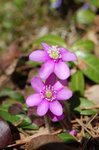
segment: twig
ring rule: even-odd
[[[98,114],[96,114],[91,118],[93,119],[89,120],[88,124],[87,125],[87,126],[96,118]]]
[[[84,128],[82,128],[82,133],[84,137],[85,135]],[[83,119],[81,115],[81,120],[83,123]]]
[[[77,121],[80,125],[81,126],[83,127],[85,131],[87,131],[93,138],[94,136],[84,125],[79,119],[76,119]]]
[[[98,134],[99,134],[99,132],[95,130],[91,127],[88,126],[87,128]]]

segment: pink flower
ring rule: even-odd
[[[62,47],[54,46],[50,46],[44,43],[42,44],[44,51],[42,50],[37,50],[31,53],[29,57],[30,60],[38,62],[44,62],[44,63],[41,68],[40,71],[40,76],[42,79],[46,79],[48,78],[50,74],[54,72],[59,79],[63,80],[67,79],[70,75],[70,70],[68,66],[65,62],[72,61],[76,61],[77,59],[75,54]]]
[[[72,130],[69,132],[72,136],[76,136],[77,135],[77,131],[76,130]]]
[[[48,112],[48,114],[50,118],[53,122],[57,122],[63,120],[64,118],[64,114],[63,114],[59,116],[57,116],[53,114],[50,112]]]
[[[70,89],[66,88],[58,81],[54,84],[53,81],[54,80],[50,78],[50,83],[47,78],[47,82],[44,83],[39,77],[35,77],[31,80],[31,84],[34,89],[36,92],[36,93],[29,96],[26,100],[26,104],[30,107],[37,106],[37,113],[39,116],[43,116],[49,111],[53,112],[51,113],[57,116],[61,116],[63,113],[63,109],[61,103],[59,101],[65,100],[69,99],[72,95],[72,91]]]

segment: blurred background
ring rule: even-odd
[[[87,51],[91,51],[93,53],[97,56],[99,56],[99,41],[98,43],[99,35],[99,0],[47,0],[49,1],[43,0],[4,0],[0,2],[0,57],[1,55],[0,64],[0,74],[12,75],[14,72],[16,67],[21,65],[27,63],[28,57],[31,51],[40,47],[41,42],[46,42],[49,44],[59,45],[64,46],[71,49],[87,49]],[[2,76],[0,86],[5,86],[5,79]],[[19,75],[21,79],[26,80],[26,76],[23,72],[23,76]],[[20,88],[24,88],[26,84],[20,83]],[[35,66],[39,64],[33,63],[31,65]],[[16,83],[17,78],[14,79]]]
[[[98,22],[99,18],[98,16],[99,0],[47,0],[49,1],[43,0],[5,0],[1,0],[0,3],[0,54],[2,51],[6,51],[8,47],[11,43],[16,42],[21,45],[20,46],[20,50],[21,52],[25,52],[29,50],[31,47],[31,43],[33,47],[33,41],[39,37],[40,37],[49,33],[51,34],[51,33],[59,35],[59,36],[64,38],[70,45],[86,34],[86,31],[89,31],[92,27],[92,25],[95,31],[98,26]]]

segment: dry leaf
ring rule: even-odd
[[[6,148],[5,147],[13,142],[13,140],[11,130],[7,122],[4,121],[0,119],[0,149]]]
[[[63,143],[62,141],[58,136],[54,135],[43,135],[39,136],[35,138],[32,139],[28,144],[27,150],[56,150],[54,149],[59,150],[76,150],[76,149],[70,146],[65,145],[64,141]],[[80,150],[79,147],[78,150]]]
[[[86,97],[90,100],[97,105],[99,105],[99,85],[93,85],[95,86],[91,86],[89,89],[85,90],[85,95],[84,93],[85,97]]]

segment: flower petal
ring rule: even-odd
[[[58,81],[54,84],[54,89],[57,91],[61,89],[62,87],[63,89],[63,85]]]
[[[69,51],[63,47],[60,47],[60,50],[61,54],[67,53]]]
[[[61,116],[63,113],[63,109],[61,105],[58,101],[54,101],[50,103],[50,107],[49,108],[52,113],[57,116]]]
[[[63,62],[59,61],[61,62],[56,63],[55,66],[54,72],[59,79],[63,80],[67,79],[70,75],[70,71],[68,66]]]
[[[72,91],[68,89],[63,88],[64,89],[60,89],[62,90],[58,91],[57,95],[57,99],[60,100],[66,100],[72,97]]]
[[[72,130],[68,133],[72,135],[72,136],[76,136],[77,135],[77,131],[76,130]]]
[[[45,62],[48,58],[48,56],[46,52],[42,50],[36,50],[38,51],[34,51],[29,55],[29,59],[33,61],[40,62]]]
[[[39,105],[37,108],[37,113],[39,116],[43,116],[47,113],[49,106],[49,102],[48,102],[45,100],[43,100]]]
[[[55,116],[52,118],[50,119],[54,122],[58,122],[64,119],[64,114],[60,115],[62,116]]]
[[[77,59],[76,55],[74,53],[67,51],[69,52],[62,53],[62,60],[65,61],[76,61]]]
[[[64,119],[64,114],[60,115],[62,116],[57,116],[52,113],[53,112],[49,111],[48,114],[51,119],[53,122],[57,122]]]
[[[43,64],[41,68],[39,74],[40,72],[40,77],[43,79],[47,79],[53,71],[54,69],[54,62],[52,61],[47,61],[47,62]]]
[[[43,89],[44,85],[44,84],[40,78],[38,77],[34,77],[33,79],[32,77],[31,84],[35,91],[39,92]]]
[[[27,105],[31,107],[33,106],[37,106],[42,100],[39,94],[34,94],[30,95],[28,98],[27,96],[26,103]]]
[[[45,83],[47,85],[52,85],[53,86],[56,82],[57,78],[55,74],[53,72],[47,79]]]
[[[50,49],[48,48],[50,48],[52,47],[45,43],[42,43],[42,46],[46,52]]]
[[[66,86],[68,83],[66,79],[64,80],[59,80],[60,83],[64,86]]]

